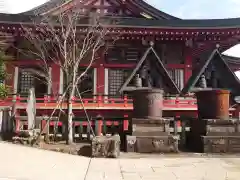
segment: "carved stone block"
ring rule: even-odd
[[[191,131],[189,134],[189,146],[192,150],[200,152],[213,153],[219,153],[236,152],[240,152],[240,140],[240,136],[239,125],[239,121],[235,119],[222,120],[220,119],[196,119],[191,122]]]
[[[177,153],[178,151],[178,139],[176,136],[172,136],[170,135],[168,136],[136,136],[138,137],[132,136],[128,136],[127,139],[127,152],[149,153]]]
[[[204,153],[225,153],[229,150],[227,148],[228,146],[228,139],[223,137],[213,137],[203,136],[204,140]]]
[[[91,145],[92,153],[92,157],[107,157],[116,158],[120,156],[120,137],[119,135],[115,135],[113,136],[97,136],[92,139]]]
[[[204,148],[204,152],[207,153],[239,153],[240,151],[240,137],[238,136],[203,136]]]
[[[126,152],[136,152],[136,136],[126,136]]]
[[[157,120],[150,119],[146,119],[134,118],[132,119],[133,127],[133,134],[131,135],[138,136],[166,136],[170,135],[169,127],[170,121],[170,119],[167,119],[161,118]]]

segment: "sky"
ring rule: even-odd
[[[183,19],[207,19],[228,18],[233,18],[240,17],[240,0],[145,0],[145,1],[164,12]],[[35,7],[44,3],[49,0],[0,0],[0,11],[5,6],[4,10],[10,13],[18,13],[23,12]],[[240,57],[240,45],[238,45],[225,52],[225,54]]]

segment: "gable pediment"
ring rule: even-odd
[[[201,78],[201,76],[207,73],[208,74],[214,71],[214,75],[217,81],[217,87],[212,87],[213,84],[209,87],[206,88],[218,88],[229,89],[234,96],[239,96],[240,94],[240,82],[236,75],[235,74],[230,68],[228,64],[224,58],[222,56],[218,49],[215,49],[210,55],[208,59],[200,64],[198,69],[190,78],[185,86],[181,91],[181,95],[184,95],[190,92],[198,91],[199,89],[198,84]],[[212,74],[209,74],[210,78],[211,78]]]
[[[146,68],[145,66],[147,63],[149,68],[146,73],[148,75],[145,75],[151,79],[152,79],[150,83],[152,88],[162,88],[167,93],[174,94],[178,94],[181,92],[180,91],[176,84],[171,77],[161,60],[158,54],[152,46],[150,46],[145,52],[133,71],[121,87],[120,86],[119,92],[121,93],[135,90],[137,86],[131,86],[132,82],[136,76],[137,75],[141,74],[141,72],[140,71]]]

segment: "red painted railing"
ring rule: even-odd
[[[133,107],[132,103],[132,99],[131,99],[126,96],[122,98],[112,98],[104,96],[94,96],[91,98],[83,98],[81,102],[81,99],[77,97],[72,98],[73,108],[81,109],[83,103],[85,108],[90,109],[127,109],[131,110]],[[178,109],[195,109],[197,108],[196,103],[196,99],[192,98],[180,98],[176,97],[171,99],[166,97],[165,99],[164,97],[163,103],[164,109],[169,110],[177,108]],[[57,105],[58,99],[62,97],[59,97],[45,96],[40,98],[36,98],[36,104],[37,108],[51,109],[56,107]],[[27,101],[27,97],[22,97],[18,95],[17,96],[13,97],[15,96],[8,97],[0,102],[0,106],[12,106],[13,103],[16,102],[16,106],[20,109],[22,109],[26,107]],[[66,108],[66,101],[61,104],[62,108]]]

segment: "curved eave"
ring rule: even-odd
[[[239,28],[240,26],[240,18],[221,19],[217,19],[197,20],[155,20],[143,19],[122,18],[115,20],[118,22],[112,26],[134,27],[138,27],[143,28],[141,27],[148,28],[158,28],[163,29],[161,28],[174,29],[174,28],[181,29],[213,29],[232,28]]]
[[[181,19],[171,15],[159,10],[160,9],[157,9],[151,5],[142,0],[133,0],[130,2],[138,5],[142,8],[140,9],[143,9],[148,11],[152,14],[155,15],[160,19],[169,19],[167,20],[179,19],[179,20]]]
[[[132,18],[106,17],[107,21],[112,21],[115,23],[109,24],[105,24],[106,27],[126,28],[153,29],[178,29],[182,30],[187,29],[197,30],[200,29],[205,30],[203,29],[209,30],[213,29],[217,30],[226,29],[233,29],[240,28],[240,18],[225,19],[203,20],[152,20],[148,19]],[[18,14],[0,14],[0,23],[3,24],[24,24],[31,25],[34,19],[39,19],[42,17],[38,16]],[[79,24],[79,28],[81,26],[89,26],[89,24]]]
[[[133,1],[129,1],[125,2],[128,3],[132,4],[136,7],[139,8],[145,12],[146,11],[152,16],[153,16],[158,19],[180,19],[176,17],[175,17],[157,9],[144,1],[145,0],[131,0]],[[62,5],[63,4],[67,2],[64,0],[50,0],[45,3],[35,8],[25,12],[24,12],[20,14],[37,15],[50,11],[50,10]]]

